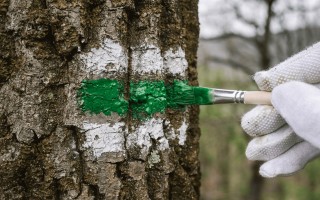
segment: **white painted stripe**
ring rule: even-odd
[[[136,128],[133,132],[128,135],[127,140],[127,147],[132,148],[138,146],[141,150],[141,158],[145,160],[151,146],[152,145],[151,138],[156,140],[158,144],[157,148],[161,151],[162,151],[169,148],[169,144],[167,139],[165,138],[163,130],[163,126],[162,124],[163,120],[159,118],[159,119],[152,118],[144,122]]]
[[[126,130],[125,129],[125,123],[123,122],[118,122],[111,125],[110,123],[101,124],[84,122],[83,125],[83,129],[85,133],[86,139],[83,145],[83,147],[92,149],[93,153],[95,157],[100,157],[103,153],[107,152],[111,153],[112,152],[123,152],[124,155],[125,153],[125,148],[124,144],[125,140],[124,135]]]
[[[187,131],[189,124],[187,122],[186,118],[184,118],[182,123],[180,127],[178,129],[174,129],[168,120],[165,121],[165,125],[167,126],[167,130],[168,132],[166,134],[168,140],[176,140],[178,137],[178,144],[181,145],[185,145],[185,142],[187,138]]]
[[[177,50],[173,50],[171,47],[168,51],[165,52],[164,57],[164,65],[168,72],[174,75],[179,75],[182,77],[186,77],[187,75],[188,62],[187,61],[185,57],[185,53],[181,47],[177,47],[179,48]]]
[[[187,137],[187,132],[188,124],[186,122],[186,118],[184,118],[184,122],[183,120],[182,124],[177,130],[179,133],[179,137],[178,135],[179,141],[179,145],[184,145]]]
[[[127,54],[119,43],[113,41],[113,40],[109,39],[105,39],[104,41],[99,48],[93,48],[88,52],[80,55],[80,59],[84,62],[85,66],[85,71],[90,74],[94,74],[98,75],[108,73],[112,73],[116,74],[121,73],[125,73],[127,70],[128,62],[128,58]]]
[[[161,52],[159,48],[153,45],[149,45],[147,46],[140,47],[138,48],[134,48],[132,54],[132,69],[134,73],[143,74],[161,74],[164,72],[163,59],[161,55]]]

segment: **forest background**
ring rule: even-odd
[[[313,0],[302,1],[296,0],[246,0],[242,1],[232,0],[200,0],[199,4],[200,30],[200,37],[198,53],[198,76],[200,85],[210,87],[249,90],[257,89],[252,77],[254,73],[271,67],[320,40],[320,31],[319,27],[320,7],[319,1]],[[202,177],[201,195],[203,200],[233,199],[272,200],[278,199],[285,200],[306,199],[311,200],[320,198],[320,181],[318,176],[320,165],[320,160],[316,160],[308,164],[304,170],[292,176],[270,179],[265,179],[258,175],[258,170],[261,163],[248,161],[245,156],[245,149],[250,138],[241,130],[240,123],[242,115],[254,106],[245,105],[216,105],[212,106],[201,106],[200,125],[202,133],[200,141],[200,154]]]

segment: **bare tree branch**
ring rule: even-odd
[[[246,42],[253,43],[255,42],[255,38],[253,37],[248,37],[240,34],[232,33],[223,33],[225,34],[216,37],[208,38],[201,38],[201,40],[208,41],[212,41],[225,40],[231,38],[239,38],[246,41]]]
[[[267,5],[267,17],[265,23],[264,29],[264,33],[262,38],[262,42],[257,39],[257,45],[261,55],[261,63],[262,69],[266,69],[269,67],[270,63],[270,56],[269,47],[271,32],[270,28],[272,17],[273,19],[273,10],[272,8],[273,4],[278,0],[265,0],[265,2]]]
[[[260,26],[256,21],[248,19],[242,14],[238,6],[239,5],[234,5],[234,9],[236,16],[239,20],[241,20],[247,24],[253,26],[256,30],[257,31]]]
[[[210,56],[211,57],[207,60],[209,61],[217,63],[229,65],[231,67],[240,69],[244,72],[249,75],[253,75],[256,71],[253,70],[249,67],[231,59],[225,59],[220,57]]]

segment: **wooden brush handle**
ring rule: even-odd
[[[267,105],[272,105],[271,102],[271,92],[259,91],[245,91],[244,94],[244,104],[250,104]]]

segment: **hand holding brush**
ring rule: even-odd
[[[320,100],[320,92],[319,88],[320,78],[320,42],[313,46],[297,54],[267,71],[259,72],[255,74],[254,78],[259,88],[263,91],[272,92],[271,101],[273,106],[261,105],[257,106],[243,116],[241,124],[245,132],[254,138],[250,141],[246,150],[246,155],[249,160],[260,160],[265,162],[260,168],[259,173],[265,177],[288,176],[302,169],[307,163],[320,155],[320,108],[319,104]]]

